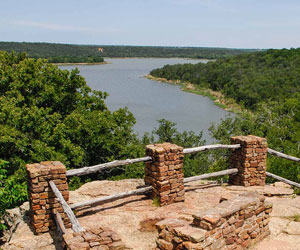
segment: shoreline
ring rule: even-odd
[[[191,58],[175,57],[102,57],[105,59],[184,59],[193,61],[194,60],[201,60],[212,61],[215,59],[209,59],[203,58],[199,59],[195,58]],[[111,62],[105,61],[103,62],[85,63],[51,63],[51,64],[59,66],[68,66],[77,65],[81,66],[90,65],[99,65],[112,64]]]
[[[181,57],[102,57],[105,59],[149,59],[147,58],[152,59],[178,59],[195,60],[206,60],[211,61],[216,59],[199,58],[201,59],[197,58]]]
[[[87,63],[51,63],[58,66],[65,66],[80,65],[97,65],[112,64],[109,62],[103,61],[105,62],[101,62]]]
[[[242,107],[242,106],[238,104],[231,98],[226,98],[221,92],[212,90],[207,88],[201,88],[195,84],[193,84],[189,82],[183,82],[179,80],[169,80],[165,78],[161,78],[153,76],[149,74],[143,77],[147,78],[147,79],[159,82],[167,83],[175,85],[180,85],[181,90],[186,92],[195,94],[208,97],[209,98],[213,101],[215,105],[227,111],[232,112],[237,114],[242,112],[246,110]]]

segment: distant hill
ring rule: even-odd
[[[46,58],[51,62],[99,62],[103,61],[102,57],[174,57],[197,58],[203,58],[212,59],[223,58],[248,52],[257,51],[253,49],[238,49],[216,48],[194,47],[171,47],[149,46],[118,46],[96,45],[80,45],[66,44],[44,43],[14,42],[0,42],[0,50],[11,52],[11,51],[20,52],[26,52],[30,57],[39,58]]]
[[[104,61],[103,56],[98,50],[96,46],[73,45],[67,44],[42,43],[17,42],[0,42],[0,50],[11,52],[11,51],[20,52],[26,52],[30,57],[37,58],[45,58],[54,63],[87,63],[102,62]]]

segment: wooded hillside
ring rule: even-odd
[[[11,51],[20,52],[26,52],[30,57],[39,58],[46,58],[51,62],[102,62],[104,57],[173,57],[196,58],[207,58],[211,59],[222,58],[243,53],[255,51],[256,50],[218,48],[184,47],[171,47],[149,46],[119,46],[97,45],[79,45],[65,44],[43,43],[15,42],[0,42],[0,50],[11,52]]]
[[[260,52],[250,53],[224,59],[220,59],[214,62],[210,62],[206,64],[201,63],[194,65],[190,64],[166,66],[160,69],[156,69],[151,72],[152,76],[165,78],[169,80],[179,80],[191,82],[200,86],[222,92],[225,96],[233,98],[240,104],[250,109],[255,109],[258,103],[273,101],[279,101],[291,97],[300,92],[300,49],[284,49],[280,50],[271,50]]]

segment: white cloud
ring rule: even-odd
[[[13,21],[13,23],[14,25],[23,26],[40,28],[49,30],[58,31],[62,31],[81,32],[98,33],[115,32],[120,32],[120,30],[116,29],[97,29],[92,27],[88,27],[69,25],[63,25],[52,23],[37,22],[33,21],[21,20],[15,20],[17,21]]]

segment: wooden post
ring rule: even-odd
[[[237,168],[239,172],[235,175],[230,175],[229,182],[234,185],[251,186],[264,186],[266,177],[266,169],[267,147],[267,142],[265,138],[261,138],[256,136],[248,135],[250,136],[237,136],[231,138],[231,144],[240,144],[241,147],[232,151],[230,158],[230,168]]]
[[[153,193],[152,194],[153,198],[158,198],[161,206],[169,204],[176,202],[184,201],[184,185],[183,181],[184,177],[183,172],[183,148],[174,144],[169,143],[165,143],[161,144],[148,145],[146,148],[146,154],[152,158],[152,162],[146,162],[145,175],[145,185],[152,185],[153,189]]]

